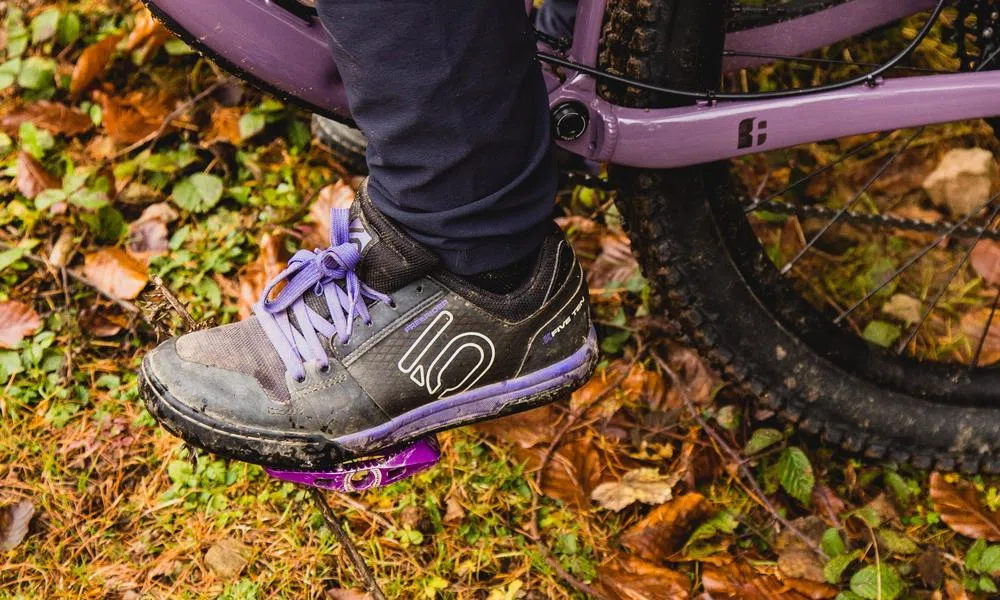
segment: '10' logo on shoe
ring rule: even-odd
[[[398,368],[403,374],[408,374],[413,382],[440,398],[468,390],[489,370],[495,360],[495,350],[493,342],[483,334],[475,332],[466,332],[453,337],[435,354],[434,348],[456,318],[449,310],[443,310],[411,345],[398,363]],[[455,362],[464,355],[470,360]]]

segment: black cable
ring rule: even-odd
[[[928,35],[944,8],[947,0],[939,0],[937,5],[916,37],[905,49],[880,67],[862,75],[840,82],[803,89],[796,89],[762,92],[733,93],[708,91],[704,92],[695,92],[670,88],[633,80],[584,65],[544,52],[538,52],[537,56],[539,60],[586,74],[600,80],[610,81],[649,91],[698,100],[759,100],[800,96],[843,89],[861,84],[874,85],[879,76],[895,67],[918,47]]]

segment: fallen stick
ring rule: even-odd
[[[309,486],[314,500],[319,507],[328,526],[337,537],[341,545],[346,551],[350,560],[364,581],[366,589],[374,600],[386,600],[386,597],[377,582],[371,570],[350,539],[342,524],[337,518],[321,490],[315,487]]]

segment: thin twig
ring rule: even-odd
[[[85,276],[78,272],[53,263],[42,257],[31,253],[25,252],[22,257],[55,270],[59,271],[92,289],[99,294],[112,301],[124,309],[130,312],[141,314],[140,309],[132,303],[102,290],[89,281]],[[8,250],[13,249],[16,247],[5,243],[0,242],[0,250]]]
[[[802,542],[811,550],[821,557],[825,556],[818,544],[803,533],[780,514],[760,487],[742,459],[738,451],[731,447],[719,433],[707,423],[698,411],[687,388],[681,380],[679,376],[657,352],[651,351],[651,355],[663,371],[668,375],[688,410],[701,427],[713,440],[719,449],[723,451],[737,466],[745,482],[751,489],[756,498],[757,503],[761,506],[779,523]]]
[[[165,117],[159,128],[146,136],[115,154],[111,160],[116,160],[162,137],[170,126],[171,122],[185,113],[203,99],[212,93],[225,83],[229,83],[230,79],[229,78],[216,81],[196,95],[183,103]]]
[[[171,306],[184,320],[186,327],[186,331],[193,331],[198,329],[198,323],[184,306],[169,289],[158,275],[153,275],[151,280],[156,287]]]
[[[328,503],[322,491],[315,487],[309,486],[314,500],[319,507],[329,527],[336,535],[340,544],[347,552],[349,558],[364,580],[366,589],[374,600],[387,600],[368,565],[352,543],[347,533]]]

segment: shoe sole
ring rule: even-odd
[[[592,329],[587,341],[572,355],[550,366],[526,375],[437,400],[402,414],[379,426],[338,437],[329,437],[320,433],[276,432],[243,427],[217,421],[208,421],[206,416],[177,401],[150,373],[144,359],[139,376],[139,392],[148,410],[164,428],[185,441],[215,454],[276,469],[313,470],[332,469],[349,460],[386,452],[439,432],[532,409],[564,398],[589,379],[596,365],[598,354],[595,333]]]

